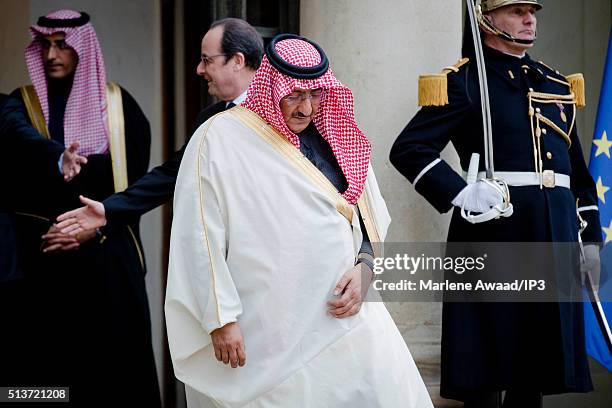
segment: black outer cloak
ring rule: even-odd
[[[114,192],[110,154],[96,154],[88,157],[88,163],[72,182],[64,183],[58,171],[53,179],[41,182],[40,174],[25,168],[21,183],[11,186],[16,198],[15,207],[17,212],[33,214],[38,217],[18,216],[16,228],[19,251],[18,262],[26,277],[17,284],[13,301],[13,326],[8,337],[14,351],[9,360],[15,366],[3,371],[3,384],[24,385],[53,385],[70,386],[71,402],[76,406],[95,404],[110,406],[123,403],[152,407],[161,406],[152,345],[150,317],[144,279],[146,271],[139,233],[139,216],[131,217],[126,224],[109,222],[103,229],[104,241],[95,238],[84,244],[76,252],[45,255],[40,251],[42,235],[57,216],[66,211],[80,206],[79,194],[101,201]],[[128,92],[122,88],[128,179],[131,184],[146,173],[149,161],[150,145],[150,129],[148,121],[138,105]],[[12,95],[21,100],[19,90]]]
[[[27,119],[27,114],[23,111],[21,102],[0,93],[0,172],[3,186],[7,186],[0,198],[0,284],[9,282],[23,277],[17,266],[17,252],[14,223],[15,223],[14,204],[15,197],[7,187],[11,185],[19,184],[22,170],[18,168],[12,167],[15,155],[27,150],[27,158],[21,160],[19,164],[22,168],[26,161],[29,168],[36,168],[43,180],[48,176],[52,179],[59,171],[57,163],[61,154],[64,150],[64,146],[54,141],[43,138],[30,124]]]

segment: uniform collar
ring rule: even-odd
[[[505,53],[485,45],[484,44],[483,50],[486,62],[504,63],[507,64],[521,64],[530,59],[529,55],[526,53],[521,57]]]
[[[507,54],[484,45],[484,54],[488,69],[494,72],[502,78],[509,84],[517,88],[521,88],[521,82],[520,77],[526,74],[529,78],[530,82],[542,82],[547,80],[541,68],[527,53],[522,57]]]

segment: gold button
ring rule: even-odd
[[[541,109],[540,108],[536,108],[536,112],[539,113],[541,112]]]
[[[542,132],[545,136],[547,134],[547,130],[544,128],[543,127]]]
[[[553,157],[551,152],[547,152],[546,155],[547,159],[551,160],[552,158]]]

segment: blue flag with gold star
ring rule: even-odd
[[[596,182],[601,225],[604,233],[604,246],[600,252],[601,260],[601,279],[599,293],[601,299],[612,300],[612,240],[612,202],[606,202],[606,193],[612,185],[612,162],[611,158],[612,132],[612,42],[609,42],[608,50],[601,92],[590,160],[589,169],[593,178]],[[584,303],[584,308],[587,352],[604,366],[612,373],[612,357],[603,332],[592,303]],[[612,302],[602,302],[602,307],[609,325],[612,326]],[[609,39],[612,41],[612,30]]]

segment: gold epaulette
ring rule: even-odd
[[[469,62],[469,58],[461,58],[456,64],[444,68],[440,74],[428,74],[419,76],[418,97],[418,106],[443,106],[449,104],[448,95],[448,86],[447,75],[451,72],[458,72],[460,67]]]
[[[585,85],[585,81],[584,77],[582,73],[577,73],[566,76],[567,81],[569,82],[570,86],[572,92],[575,96],[576,105],[578,108],[582,108],[586,106]]]
[[[547,75],[548,78],[554,81],[570,87],[571,92],[575,95],[575,100],[577,108],[582,108],[586,106],[585,87],[585,82],[584,77],[582,73],[578,73],[565,76],[566,75],[561,74],[558,70],[554,69],[543,62],[538,60],[538,63],[550,70],[554,72],[558,75],[564,77],[568,81],[566,83],[556,78]]]

